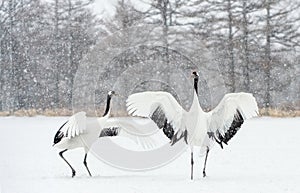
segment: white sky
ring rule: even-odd
[[[108,14],[109,15],[113,15],[114,11],[114,5],[116,5],[117,0],[95,0],[93,9],[98,13],[101,14],[103,13],[104,15]]]
[[[95,0],[94,5],[94,10],[99,14],[108,15],[112,16],[114,12],[114,6],[117,4],[118,0]],[[147,2],[147,0],[131,0],[131,1],[135,7],[139,9],[143,9],[148,8],[148,7],[149,6],[142,2]]]

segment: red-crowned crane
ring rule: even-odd
[[[176,100],[170,93],[161,91],[151,92],[149,91],[137,93],[130,95],[127,100],[127,107],[128,113],[134,116],[150,117],[157,124],[159,128],[163,128],[165,135],[171,139],[171,144],[175,143],[179,140],[183,138],[190,147],[191,151],[191,179],[193,179],[193,147],[198,146],[207,148],[205,162],[206,166],[207,157],[212,140],[218,142],[222,148],[222,143],[226,144],[236,133],[246,119],[256,116],[258,112],[257,102],[251,93],[234,93],[226,94],[218,105],[211,112],[204,112],[199,104],[198,95],[198,85],[199,75],[197,72],[193,72],[194,86],[193,101],[189,111],[184,110]],[[205,177],[205,167],[204,165],[203,174]],[[156,115],[160,113],[160,118]]]

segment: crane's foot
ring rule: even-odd
[[[74,170],[72,170],[72,178],[76,175],[76,171]]]
[[[206,173],[207,172],[203,171],[203,178],[206,177]]]

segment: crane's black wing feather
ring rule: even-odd
[[[218,129],[216,132],[217,140],[214,136],[215,141],[220,144],[221,148],[223,148],[222,143],[226,144],[227,146],[228,141],[232,139],[232,138],[237,132],[241,127],[244,122],[244,119],[239,111],[238,109],[237,111],[231,124],[231,125],[227,131],[223,134],[220,133]]]
[[[104,128],[102,129],[100,134],[99,137],[109,137],[116,136],[118,135],[120,131],[120,127],[111,127],[107,128]]]
[[[64,136],[64,134],[61,130],[66,124],[68,121],[66,121],[59,129],[56,133],[54,139],[54,144],[56,144],[60,142]]]
[[[168,121],[163,111],[159,106],[152,114],[150,118],[155,122],[158,127],[158,128],[162,129],[165,135],[171,140],[173,138],[174,134],[174,129],[170,123]]]

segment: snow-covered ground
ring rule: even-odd
[[[190,193],[188,192],[229,193],[280,193],[284,192],[293,193],[300,192],[300,118],[258,118],[247,121],[238,133],[222,151],[217,145],[212,151],[208,159],[207,171],[208,177],[202,178],[203,157],[197,156],[195,160],[195,181],[189,180],[190,164],[190,159],[188,151],[168,165],[152,171],[142,172],[132,172],[119,170],[103,163],[97,159],[93,155],[89,155],[88,160],[89,167],[94,177],[89,177],[82,163],[83,159],[83,151],[79,149],[64,153],[77,171],[77,176],[73,180],[70,176],[71,171],[58,155],[58,150],[52,148],[53,137],[57,129],[68,118],[64,117],[36,117],[32,118],[20,117],[0,117],[0,124],[0,193],[59,193],[116,192],[125,193],[129,192],[136,193],[160,192],[165,193],[170,192],[174,193],[179,192]]]

